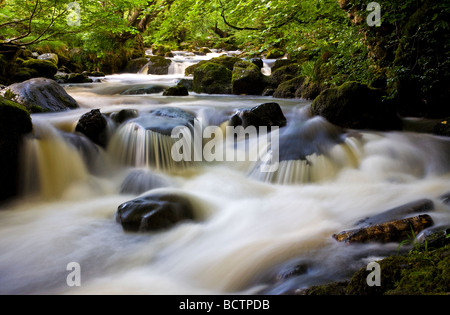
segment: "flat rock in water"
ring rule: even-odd
[[[167,107],[153,110],[150,112],[130,121],[134,123],[144,129],[153,131],[164,135],[171,136],[173,129],[182,126],[188,127],[193,132],[193,128],[195,117],[194,115],[188,112],[178,108]]]
[[[377,215],[369,217],[358,222],[357,225],[361,227],[369,226],[389,221],[400,219],[408,215],[415,213],[423,213],[427,212],[434,211],[434,204],[432,200],[428,199],[420,199],[391,209],[383,212]]]
[[[44,111],[51,112],[74,109],[79,107],[78,103],[54,80],[45,78],[35,78],[23,82],[10,85],[6,90],[9,91],[10,95],[13,94],[12,100],[24,106],[29,110],[31,110],[35,107],[39,107]]]
[[[345,231],[333,235],[333,238],[340,242],[355,243],[380,242],[384,243],[391,242],[398,242],[413,237],[412,232],[416,235],[425,229],[432,226],[434,224],[432,218],[428,215],[419,215],[417,216],[399,220],[391,221],[353,230]]]
[[[174,194],[152,194],[129,201],[119,206],[116,215],[116,221],[120,223],[125,231],[136,232],[142,232],[159,231],[170,228],[180,222],[195,219],[193,208],[188,198]]]

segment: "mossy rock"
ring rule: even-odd
[[[19,67],[16,71],[14,75],[13,81],[16,82],[20,82],[25,81],[30,79],[39,77],[40,75],[38,71],[37,70],[25,67]]]
[[[0,96],[0,171],[2,179],[0,183],[0,201],[4,201],[15,196],[18,190],[18,167],[20,144],[23,136],[32,131],[32,123],[29,112],[22,106],[12,101],[6,99]]]
[[[138,73],[149,61],[149,59],[145,57],[143,57],[134,59],[128,61],[126,66],[123,72],[128,73]]]
[[[193,75],[195,71],[196,68],[208,62],[217,64],[221,65],[225,67],[231,71],[233,70],[235,63],[240,61],[243,60],[237,57],[232,57],[224,55],[223,55],[219,57],[212,58],[209,60],[204,60],[186,68],[185,73],[186,76]]]
[[[178,85],[176,86],[170,87],[163,92],[163,96],[188,96],[189,94],[187,87],[186,87],[182,85]]]
[[[288,59],[279,59],[275,61],[271,68],[272,72],[273,72],[278,69],[285,66],[289,65],[293,63],[295,63],[295,61]]]
[[[208,62],[201,65],[195,69],[194,76],[193,89],[196,93],[219,94],[231,94],[231,89],[232,71],[222,65],[210,62]]]
[[[13,84],[7,87],[13,97],[10,99],[24,106],[29,110],[31,110],[37,106],[41,108],[44,111],[50,111],[50,112],[63,110],[74,109],[79,107],[78,103],[55,81],[47,78],[35,78],[22,82]]]
[[[57,72],[58,70],[57,66],[52,62],[47,60],[31,59],[30,59],[23,62],[22,67],[32,69],[38,72],[39,76],[52,79]]]
[[[269,51],[266,57],[268,59],[278,59],[284,57],[285,53],[283,50],[276,48]]]
[[[38,60],[46,60],[50,61],[57,66],[59,61],[58,55],[54,53],[47,53],[40,55],[38,58]]]
[[[235,63],[232,74],[232,93],[236,95],[242,95],[240,94],[251,95],[261,95],[268,83],[265,77],[261,72],[261,70],[258,66],[251,62],[245,61],[240,61]]]
[[[299,76],[282,83],[278,86],[273,95],[273,97],[278,98],[295,98],[297,90],[302,87],[302,86],[305,81],[305,77],[303,76]]]
[[[394,109],[383,102],[384,91],[370,88],[366,85],[353,81],[349,81],[336,88],[330,88],[323,91],[320,95],[316,97],[311,106],[312,115],[319,115],[325,118],[330,122],[343,128],[360,129],[387,130],[396,130],[401,129],[401,123]]]
[[[270,82],[271,86],[276,87],[280,84],[284,82],[292,79],[300,75],[301,73],[301,68],[300,64],[292,63],[287,65],[279,67],[274,70],[272,70],[272,72],[270,76]]]
[[[166,75],[168,74],[170,65],[172,61],[161,56],[153,56],[149,58],[148,69],[148,74],[159,75]]]
[[[376,262],[380,265],[380,286],[368,286],[367,281],[370,272],[364,267],[355,272],[348,281],[336,282],[323,285],[313,286],[301,292],[305,295],[357,295],[361,296],[366,295],[447,295],[450,291],[450,244],[434,250],[415,251],[411,250],[407,255],[392,255]]]

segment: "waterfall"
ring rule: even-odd
[[[33,123],[34,134],[26,138],[23,147],[22,165],[23,163],[22,185],[21,189],[24,195],[37,194],[46,199],[51,199],[60,198],[66,189],[73,183],[79,181],[85,181],[88,177],[88,171],[81,154],[75,147],[65,140],[60,131],[50,125],[43,123]]]

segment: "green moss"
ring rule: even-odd
[[[197,67],[194,73],[193,90],[197,93],[220,94],[229,94],[231,91],[231,85],[232,73],[229,69],[222,65],[210,62],[207,62]]]
[[[225,67],[231,71],[233,70],[235,63],[241,61],[241,59],[237,57],[232,57],[224,55],[221,55],[223,56],[213,58],[209,60],[200,61],[200,62],[191,66],[187,67],[185,71],[185,75],[188,76],[194,74],[196,68],[209,62],[209,63],[213,63],[221,65]]]
[[[266,57],[268,59],[275,59],[282,58],[285,54],[285,52],[280,49],[279,49],[276,48],[269,51]]]
[[[297,90],[299,90],[302,86],[305,80],[305,76],[299,76],[282,83],[278,86],[273,95],[274,97],[279,98],[295,98],[297,94]]]
[[[57,73],[58,69],[56,65],[50,61],[47,60],[31,59],[30,60],[24,61],[22,65],[23,68],[28,68],[34,70],[38,72],[40,76],[48,78],[53,78],[56,73]]]

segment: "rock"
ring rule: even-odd
[[[193,80],[189,79],[180,79],[177,83],[177,85],[186,87],[189,90],[187,91],[192,91],[193,89]]]
[[[21,105],[1,97],[0,98],[0,171],[1,175],[0,188],[0,201],[5,201],[10,198],[15,197],[18,191],[19,178],[18,177],[21,141],[24,135],[32,131],[32,122],[29,114],[25,108]]]
[[[278,69],[285,66],[295,63],[293,60],[287,59],[277,59],[274,63],[271,68],[271,72],[273,73],[274,72]]]
[[[189,94],[188,90],[185,86],[179,85],[171,87],[170,87],[163,92],[163,96],[188,96]]]
[[[221,65],[232,71],[236,62],[241,61],[241,59],[237,57],[232,57],[224,55],[222,55],[219,57],[212,58],[209,60],[204,60],[197,63],[191,66],[187,67],[185,71],[185,75],[188,76],[194,74],[196,68],[205,64],[206,63],[213,63]]]
[[[232,74],[232,93],[236,95],[242,95],[240,94],[251,95],[261,95],[263,91],[267,85],[267,81],[265,80],[265,76],[261,73],[261,69],[253,63],[245,61],[240,61],[235,63]]]
[[[72,109],[78,108],[79,106],[75,100],[55,81],[47,78],[35,78],[20,83],[16,83],[9,86],[5,91],[10,91],[11,95],[15,95],[10,99],[24,106],[31,111],[33,108],[38,107],[45,111],[51,112]]]
[[[171,185],[169,181],[163,177],[147,169],[136,169],[129,173],[123,182],[121,187],[120,194],[141,194],[152,189],[158,188],[167,187]]]
[[[432,133],[439,136],[443,136],[450,137],[450,116],[449,119],[443,119],[438,122],[433,128]]]
[[[207,62],[196,68],[194,74],[193,90],[197,93],[218,94],[231,94],[231,87],[232,73],[229,69],[224,66],[211,62]]]
[[[397,130],[401,129],[401,123],[395,111],[390,108],[386,103],[382,102],[383,92],[380,90],[370,88],[366,85],[356,82],[345,82],[341,87],[325,89],[314,101],[311,106],[311,112],[315,115],[321,115],[332,123],[345,128],[358,129],[387,130]]]
[[[120,94],[123,95],[133,95],[152,94],[156,94],[164,92],[164,90],[167,88],[164,86],[155,85],[151,84],[152,85],[136,86],[127,89]]]
[[[149,61],[149,59],[145,57],[143,57],[134,59],[128,61],[123,72],[128,73],[138,73]]]
[[[149,59],[148,65],[148,69],[147,74],[160,75],[167,75],[169,70],[169,67],[172,61],[161,56],[151,56]]]
[[[138,110],[124,109],[117,112],[115,112],[110,114],[110,118],[115,122],[119,124],[121,124],[128,120],[138,117]]]
[[[170,137],[174,128],[181,126],[185,126],[193,130],[193,128],[195,117],[194,115],[188,112],[178,108],[166,107],[162,108],[156,109],[148,113],[142,114],[138,117],[127,122],[135,124],[141,128],[145,130],[150,130]]]
[[[212,53],[210,49],[206,47],[203,47],[199,49],[199,52],[205,54],[205,55],[209,53]]]
[[[282,83],[289,80],[293,79],[296,77],[300,76],[301,72],[301,68],[299,64],[291,64],[284,66],[280,67],[273,71],[272,72],[269,79],[270,85],[276,88],[277,87]]]
[[[249,126],[253,126],[257,127],[262,126],[269,126],[267,127],[275,126],[282,127],[286,125],[287,121],[278,103],[265,103],[247,110],[243,110],[233,115],[230,121],[230,125],[235,127],[238,126],[242,126],[245,128]]]
[[[257,58],[252,58],[250,61],[254,64],[260,69],[262,69],[264,65],[263,61],[261,60],[263,59]]]
[[[15,71],[13,81],[16,82],[21,82],[34,78],[40,77],[40,75],[38,71],[37,70],[25,67],[20,67]]]
[[[269,51],[266,57],[268,59],[278,59],[284,57],[285,53],[285,52],[280,49],[279,49],[276,48]]]
[[[107,131],[107,121],[104,115],[102,115],[99,109],[94,109],[89,112],[83,115],[79,120],[76,127],[75,131],[79,132],[83,134],[93,142],[103,147],[106,147],[108,138]]]
[[[280,84],[277,88],[273,94],[274,99],[275,98],[295,98],[297,94],[297,90],[301,88],[305,81],[305,77],[303,76],[298,76],[298,77],[291,79]]]
[[[52,62],[53,61],[45,60],[34,59],[31,59],[24,61],[21,66],[23,68],[28,68],[34,70],[38,72],[40,77],[43,77],[53,79],[54,75],[57,73],[58,69],[57,65]]]
[[[69,83],[91,83],[94,81],[91,79],[86,75],[82,73],[70,73],[66,79],[66,82]]]
[[[399,242],[406,239],[410,239],[412,237],[411,233],[414,232],[414,236],[418,234],[423,230],[434,225],[432,218],[428,215],[419,215],[417,216],[399,220],[391,221],[353,230],[345,231],[333,235],[333,238],[340,242],[353,243],[382,242],[382,243],[393,242]]]
[[[116,216],[116,221],[120,223],[125,231],[136,232],[145,232],[165,230],[181,222],[187,221],[195,219],[193,208],[188,198],[174,194],[159,194],[153,193],[121,204],[118,208]]]
[[[301,121],[299,120],[293,121],[280,131],[278,152],[280,161],[292,161],[305,160],[309,162],[307,158],[313,155],[319,156],[328,154],[331,149],[336,145],[344,142],[345,138],[345,133],[343,129],[330,123],[321,117],[317,117]]]
[[[424,213],[434,211],[434,204],[432,200],[428,199],[421,199],[387,210],[381,213],[364,219],[356,223],[356,226],[361,227],[365,227],[389,221],[401,219],[408,215],[416,213]]]
[[[445,204],[448,205],[450,205],[450,192],[449,192],[445,194],[444,194],[438,198]]]
[[[51,53],[45,53],[41,55],[39,55],[37,59],[42,60],[46,60],[51,62],[57,66],[58,64],[59,59],[57,54]]]
[[[435,249],[443,247],[450,244],[450,225],[442,225],[427,229],[422,232],[417,236],[416,240],[418,244],[422,244],[420,246],[426,250],[432,249],[431,248]]]

